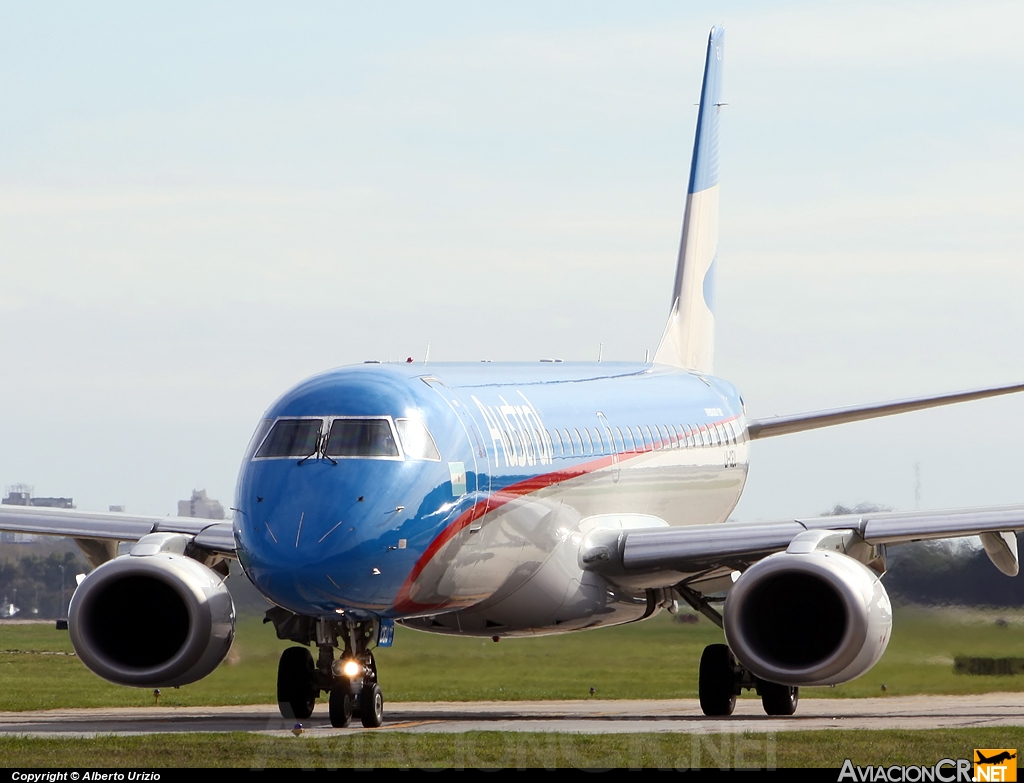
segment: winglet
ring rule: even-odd
[[[724,27],[714,26],[709,36],[682,235],[669,319],[654,359],[655,362],[705,373],[712,371],[714,336],[714,295],[718,230],[718,148],[724,42]]]

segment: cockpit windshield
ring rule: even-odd
[[[393,420],[387,416],[363,417],[328,416],[319,418],[284,418],[264,421],[254,438],[255,458],[297,458],[304,462],[306,458],[353,458],[427,460],[437,461],[441,458],[432,436],[420,419],[404,418]]]
[[[329,457],[373,457],[400,458],[399,450],[388,419],[372,419],[338,418],[331,425],[325,453]]]
[[[257,458],[264,457],[303,457],[316,453],[322,425],[322,419],[282,419],[277,421],[270,433],[264,441],[257,454]]]

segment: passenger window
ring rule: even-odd
[[[558,447],[560,456],[565,456],[565,450],[560,433],[557,428],[553,431],[554,433],[554,437],[553,442],[556,442]]]
[[[393,435],[389,421],[385,419],[347,419],[336,419],[332,424],[325,454],[330,457],[382,457],[395,458],[399,457],[398,447]]]
[[[616,444],[617,448],[616,450],[620,453],[626,450],[626,445],[620,428],[617,425],[615,428],[615,436],[617,436]]]
[[[630,451],[634,452],[638,450],[631,430],[628,426],[625,431],[625,434],[629,436],[628,444],[623,437],[624,447]]]
[[[662,425],[658,425],[658,429],[662,436],[662,447],[665,449],[670,449],[674,447],[674,445],[670,436],[670,432],[668,427]]]
[[[517,431],[519,439],[522,443],[523,450],[523,454],[528,462],[533,462],[536,458],[536,449],[533,437],[531,437],[531,432],[524,432],[520,433]]]
[[[274,426],[260,448],[256,456],[260,458],[269,457],[302,457],[315,454],[322,427],[322,419],[280,419]]]
[[[644,434],[647,440],[650,444],[650,449],[653,450],[659,448],[659,445],[649,426],[644,425]]]
[[[647,445],[644,441],[640,427],[638,426],[632,428],[637,452],[638,451],[647,451]]]
[[[513,441],[513,445],[515,452],[524,459],[526,454],[524,445],[517,430],[511,429],[509,433]]]
[[[578,429],[574,428],[571,433],[575,436],[573,440],[574,446],[575,446],[574,451],[576,454],[583,455],[584,453],[584,445],[582,437]]]
[[[440,461],[441,458],[435,443],[431,435],[423,422],[417,419],[401,418],[394,421],[407,459],[418,460]]]

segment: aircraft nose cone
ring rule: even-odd
[[[381,501],[352,492],[340,478],[344,477],[338,466],[309,462],[300,466],[292,463],[277,470],[285,473],[287,480],[253,482],[249,507],[256,510],[242,516],[239,537],[244,553],[243,567],[258,589],[274,602],[299,614],[332,613],[339,609],[359,607],[377,611],[391,604],[393,591],[383,558],[389,547],[381,539],[396,511],[392,505],[390,518],[379,506]]]

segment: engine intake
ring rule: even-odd
[[[806,553],[778,553],[760,561],[741,575],[729,593],[724,610],[724,626],[727,640],[738,660],[754,675],[770,682],[796,686],[835,684],[852,680],[869,670],[883,654],[891,633],[891,604],[877,574],[851,557],[837,552],[814,551]]]
[[[160,553],[142,557],[126,555],[101,565],[84,580],[74,594],[69,609],[69,631],[76,654],[89,669],[101,677],[117,684],[146,687],[170,687],[194,682],[212,672],[225,657],[233,639],[235,615],[233,601],[220,575],[193,559],[175,553]]]

